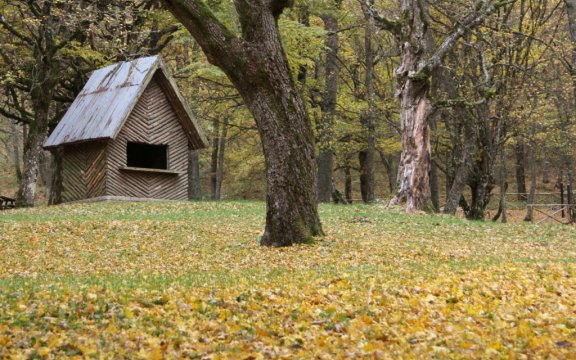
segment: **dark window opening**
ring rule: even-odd
[[[130,167],[149,168],[154,169],[168,169],[167,165],[167,153],[168,145],[154,145],[138,143],[133,143],[129,142],[127,145],[127,166]]]

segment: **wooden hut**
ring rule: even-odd
[[[115,64],[95,71],[68,111],[43,145],[47,150],[63,146],[62,171],[62,198],[64,202],[88,199],[104,200],[125,199],[167,199],[180,200],[187,199],[188,189],[188,150],[206,148],[207,140],[185,103],[174,82],[170,77],[160,57],[155,56]]]

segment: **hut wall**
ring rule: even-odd
[[[62,197],[64,202],[96,197],[105,195],[106,187],[106,142],[92,142],[75,145],[64,146],[63,165],[63,186]]]
[[[144,91],[117,137],[110,141],[108,149],[108,177],[107,196],[123,196],[145,198],[183,200],[187,199],[187,161],[188,139],[184,132],[175,112],[158,83],[155,77]],[[171,174],[143,171],[129,171],[120,169],[127,166],[127,142],[134,142],[158,145],[168,145],[168,170],[178,172],[178,174]]]

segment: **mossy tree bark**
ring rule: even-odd
[[[292,79],[281,41],[277,22],[281,12],[292,3],[282,0],[236,0],[235,4],[241,27],[241,36],[234,35],[218,20],[202,0],[163,0],[163,4],[187,28],[206,54],[209,61],[223,70],[239,92],[255,119],[261,139],[265,159],[267,179],[267,204],[266,227],[260,243],[267,246],[285,246],[309,241],[312,237],[323,234],[317,209],[316,176],[316,164],[314,150],[314,139],[309,119],[302,100]]]

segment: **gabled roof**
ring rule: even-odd
[[[83,89],[71,105],[69,109],[44,144],[44,148],[51,148],[56,146],[100,139],[112,139],[116,137],[149,83],[154,76],[159,82],[176,113],[194,149],[207,147],[208,141],[189,110],[176,85],[169,75],[159,55],[126,62],[121,62],[95,71],[91,76]]]

